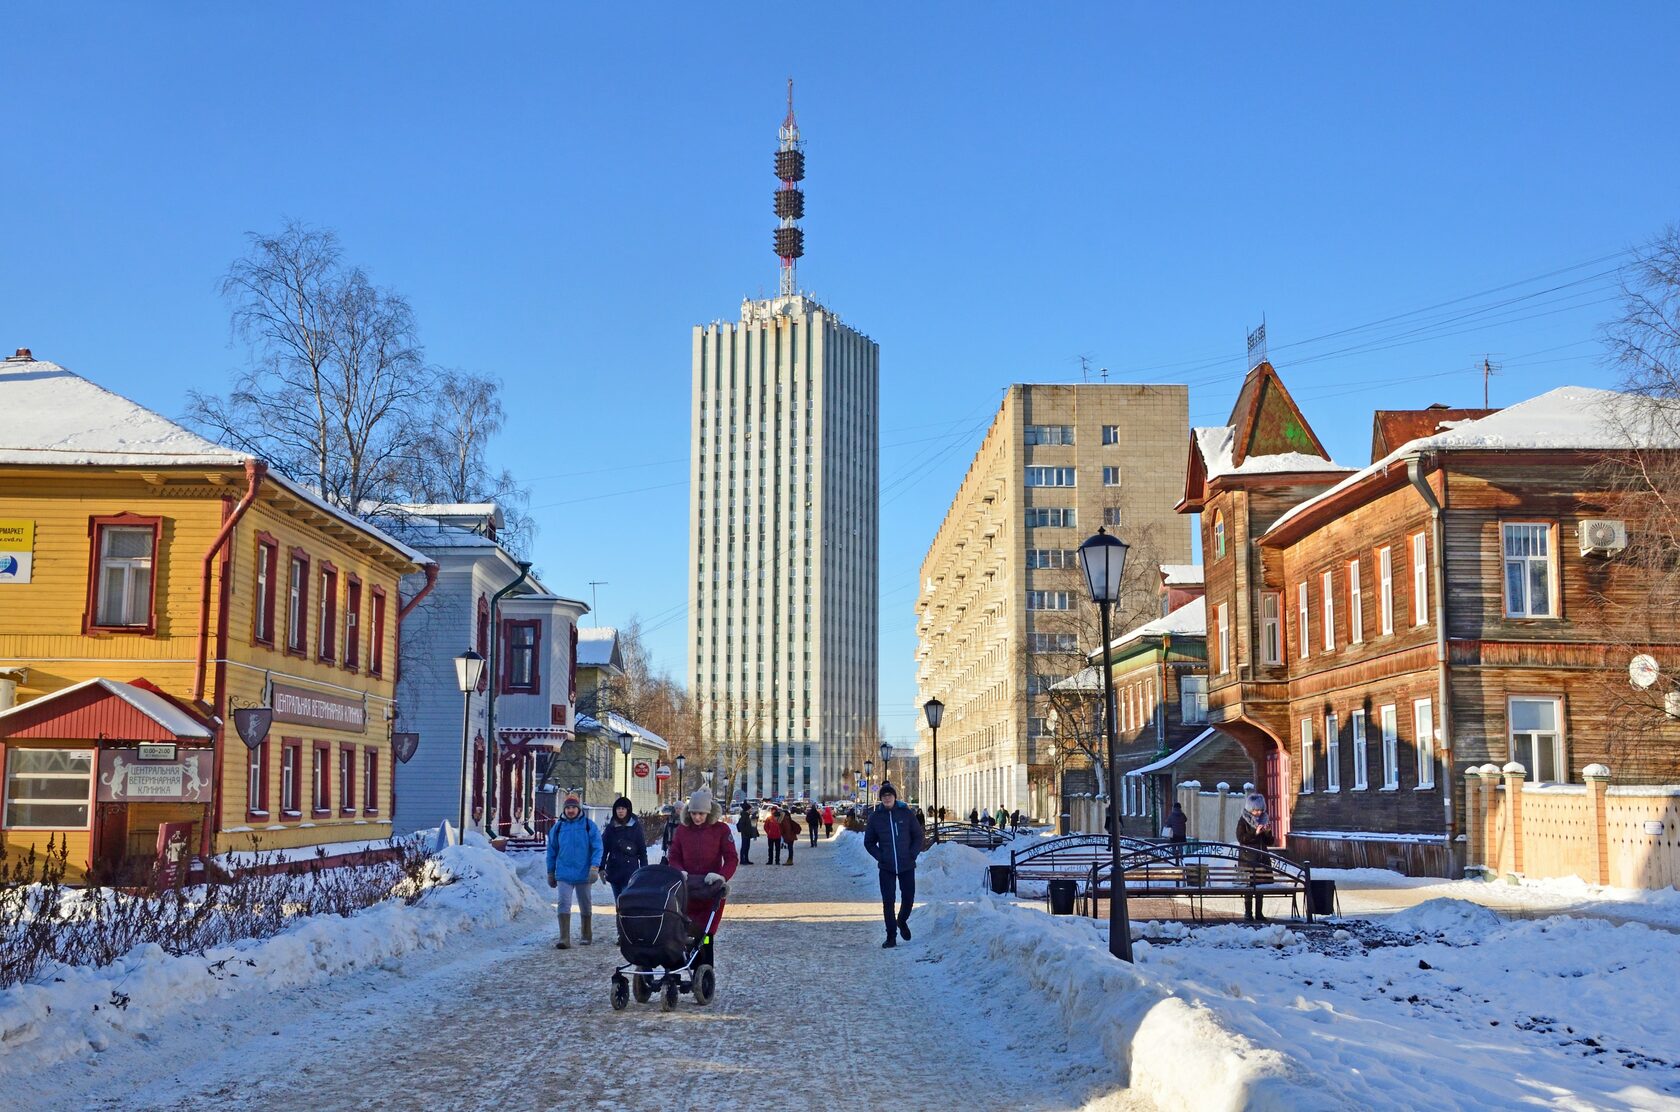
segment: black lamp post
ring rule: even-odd
[[[678,787],[677,798],[680,802],[684,797],[684,771],[686,763],[686,755],[678,755],[675,760],[675,764],[678,777]]]
[[[944,705],[938,698],[930,698],[924,705],[924,713],[932,734],[934,842],[939,839],[939,824],[942,818],[939,803],[939,782],[937,737],[943,714]]]
[[[624,798],[630,799],[630,762],[629,758],[632,750],[634,739],[633,735],[628,732],[619,732],[618,737],[621,751],[624,757]]]
[[[467,820],[469,785],[473,779],[470,763],[470,717],[471,693],[477,688],[485,666],[484,657],[470,648],[455,659],[458,684],[464,699],[460,812],[458,832],[463,839]]]
[[[869,792],[870,785],[873,779],[873,761],[867,759],[864,763],[864,794],[866,799]]]
[[[1127,962],[1132,961],[1125,880],[1121,870],[1117,815],[1115,811],[1115,786],[1118,781],[1118,764],[1112,657],[1110,653],[1110,608],[1119,599],[1128,546],[1102,528],[1079,547],[1079,556],[1091,598],[1099,606],[1104,683],[1105,732],[1108,749],[1108,799],[1111,853],[1110,953]]]
[[[879,747],[879,751],[883,771],[882,776],[882,782],[884,783],[890,780],[890,759],[892,748],[889,743],[883,742]]]

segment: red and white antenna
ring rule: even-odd
[[[775,194],[775,213],[780,222],[774,234],[774,249],[780,260],[780,295],[786,298],[797,291],[796,260],[804,254],[803,233],[797,222],[804,216],[804,194],[798,185],[805,177],[803,145],[793,110],[793,79],[788,78],[788,112],[779,130],[780,144],[775,156],[775,172],[781,183]]]

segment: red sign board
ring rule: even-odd
[[[648,761],[642,760],[634,762],[633,769],[633,774],[638,778],[646,778],[650,775],[651,767]]]
[[[656,779],[660,781],[668,780],[671,776],[671,769],[669,765],[660,764],[655,771]]]

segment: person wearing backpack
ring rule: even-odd
[[[743,804],[736,826],[739,835],[740,847],[740,865],[750,865],[750,847],[752,842],[759,834],[758,828],[753,817],[753,808],[751,804]]]

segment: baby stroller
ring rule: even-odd
[[[717,984],[712,959],[712,940],[724,906],[727,886],[721,883],[707,884],[702,877],[691,877],[675,867],[656,863],[637,869],[616,901],[620,951],[627,964],[617,967],[612,979],[612,1005],[615,1010],[624,1010],[633,994],[638,1003],[647,1003],[656,991],[662,992],[664,1011],[675,1009],[680,993],[689,992],[698,1006],[711,1003]]]

